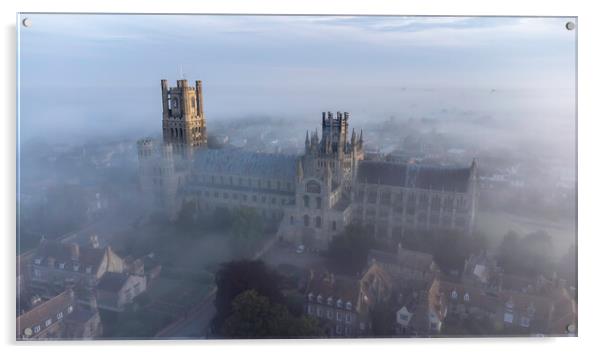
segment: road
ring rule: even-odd
[[[210,323],[216,312],[214,304],[216,292],[217,288],[214,288],[190,310],[185,318],[180,318],[163,329],[154,337],[157,339],[205,339],[208,332]],[[253,259],[261,258],[265,254],[273,247],[277,240],[276,233],[272,238],[265,244],[263,248],[256,253]]]

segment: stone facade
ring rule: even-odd
[[[207,140],[203,103],[202,88],[202,82],[197,80],[194,87],[189,87],[187,80],[177,80],[177,87],[168,87],[167,80],[161,80],[163,116],[163,140],[176,146],[193,147],[197,147],[206,146]]]

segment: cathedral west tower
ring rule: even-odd
[[[163,120],[162,119],[163,131],[163,142],[171,144],[175,147],[190,148],[207,146],[207,137],[203,104],[202,87],[202,83],[199,79],[195,83],[195,87],[188,87],[188,80],[177,80],[177,87],[168,87],[168,80],[161,80],[162,94]]]

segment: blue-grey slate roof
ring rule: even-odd
[[[297,156],[293,155],[262,153],[247,151],[240,149],[205,149],[198,151],[195,155],[194,167],[197,173],[244,176],[271,179],[294,179],[296,175],[296,164]]]

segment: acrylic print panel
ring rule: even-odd
[[[577,334],[576,261],[576,18],[522,17],[306,16],[32,14],[18,15],[18,217],[16,338],[20,340],[115,339],[342,338],[401,337],[572,336]]]

